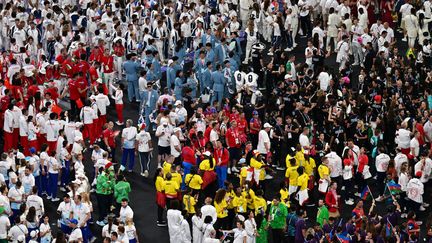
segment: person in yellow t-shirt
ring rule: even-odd
[[[167,207],[170,208],[170,202],[173,200],[177,199],[178,193],[180,190],[180,186],[177,181],[174,181],[173,182],[171,173],[167,173],[169,174],[166,174],[166,178],[163,191],[164,191],[167,201]]]
[[[297,144],[296,148],[295,159],[297,160],[297,164],[300,166],[303,166],[305,160],[304,155],[304,151],[300,144]]]
[[[180,186],[182,182],[181,168],[179,164],[178,166],[172,166],[171,169],[171,174],[172,180],[178,183],[179,185]]]
[[[264,194],[263,190],[259,189],[258,191],[257,189],[256,195],[254,199],[255,215],[261,214],[264,215],[267,209],[267,203],[265,199],[263,198],[263,194]]]
[[[236,213],[239,214],[245,214],[247,210],[247,201],[245,197],[242,192],[242,188],[240,187],[239,186],[236,190],[235,195],[232,202]]]
[[[163,163],[162,166],[164,178],[166,178],[166,174],[171,173],[171,168],[173,164],[174,160],[174,156],[170,155],[170,157],[169,155]]]
[[[166,205],[166,198],[164,192],[165,182],[164,180],[162,168],[158,168],[156,171],[155,185],[156,189],[156,202],[158,210],[157,217],[157,224],[161,226],[166,224],[165,223],[163,219],[163,215],[164,209]]]
[[[298,196],[298,200],[300,205],[303,206],[305,202],[309,199],[308,191],[308,187],[309,175],[308,175],[304,172],[304,168],[305,167],[301,166],[298,168],[298,172],[299,176],[297,180],[297,184],[299,188],[299,191],[297,195]]]
[[[248,183],[246,184],[245,184],[244,188],[242,192],[242,193],[245,198],[247,202],[247,208],[253,210],[255,209],[254,204],[255,193],[250,187]]]
[[[288,167],[287,168],[285,175],[285,176],[288,181],[289,186],[288,189],[289,195],[296,192],[297,190],[297,182],[298,174],[297,170],[299,166],[296,165],[296,160],[295,158],[291,158],[290,162],[290,166]]]
[[[192,194],[192,190],[189,190],[183,197],[183,204],[185,208],[185,209],[189,215],[189,217],[191,217],[196,213],[195,208],[196,203],[198,195],[198,194],[194,197]]]
[[[227,202],[226,194],[226,190],[224,189],[220,189],[216,192],[214,200],[214,204],[216,211],[217,215],[217,219],[216,224],[222,229],[226,230],[230,228],[228,217],[228,206],[229,202]]]
[[[282,181],[280,184],[280,188],[281,188],[279,192],[281,196],[280,201],[281,199],[281,203],[285,204],[287,207],[289,204],[289,194],[287,186],[287,182],[286,181]]]
[[[304,155],[305,161],[303,165],[305,170],[305,173],[309,175],[309,176],[313,176],[315,175],[316,163],[314,159],[310,156],[309,152],[305,152]]]
[[[246,181],[248,170],[250,167],[246,165],[246,160],[245,158],[241,158],[237,164],[241,166],[240,173],[239,172],[239,177],[240,183],[239,181],[240,186],[243,186]]]
[[[262,159],[262,155],[257,151],[254,151],[253,154],[254,156],[251,158],[250,165],[253,169],[254,167],[254,175],[252,179],[252,181],[253,179],[258,186],[260,182],[261,181],[265,180],[266,173],[265,172],[265,167],[266,165]]]
[[[203,182],[202,177],[198,174],[197,173],[197,169],[194,167],[192,167],[190,173],[186,175],[184,183],[186,184],[186,186],[196,191],[202,190],[201,189],[201,185]]]
[[[205,159],[200,163],[199,168],[202,171],[207,171],[214,170],[216,164],[216,160],[212,157],[210,152],[209,151],[205,151],[207,152],[204,152]],[[210,160],[211,158],[211,162]]]
[[[290,153],[287,154],[286,159],[286,168],[289,168],[291,165],[291,159],[293,159],[294,158],[295,160],[295,149],[291,147],[290,149]],[[295,166],[298,166],[298,161],[296,160]]]
[[[322,157],[321,161],[321,165],[318,166],[318,174],[320,178],[319,181],[318,191],[323,194],[327,193],[328,185],[330,184],[331,180],[330,175],[331,171],[329,167],[328,166],[328,158],[326,157]]]

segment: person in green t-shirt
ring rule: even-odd
[[[129,194],[131,191],[130,183],[126,181],[126,178],[122,175],[121,174],[117,176],[118,181],[114,188],[114,195],[118,208],[120,208],[120,206],[122,199],[126,198],[129,202]]]
[[[322,198],[318,202],[318,206],[319,206],[317,214],[317,218],[316,220],[321,226],[322,228],[323,224],[327,224],[329,219],[329,213],[328,209],[325,204]]]
[[[114,182],[111,177],[109,172],[108,169],[106,171],[102,166],[99,170],[99,171],[98,175],[96,179],[96,195],[98,204],[99,214],[99,218],[97,222],[96,222],[99,226],[103,226],[105,225],[104,220],[106,216],[107,216],[110,209]]]
[[[282,242],[284,233],[284,231],[286,224],[286,218],[288,214],[288,210],[285,204],[280,203],[280,195],[276,195],[273,200],[270,209],[268,219],[270,226],[272,230],[273,242],[278,243]]]
[[[255,218],[257,226],[257,230],[256,243],[267,243],[268,241],[268,228],[269,226],[268,222],[262,214],[258,214]]]

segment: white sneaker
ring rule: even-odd
[[[47,199],[50,200],[53,198],[51,196],[47,196]]]
[[[237,173],[240,172],[236,167],[232,167],[231,170],[233,173]]]
[[[60,191],[65,192],[67,191],[64,187],[60,187]]]
[[[265,176],[266,181],[267,180],[273,179],[273,176],[272,176],[268,174]]]
[[[273,52],[268,52],[267,56],[268,55],[269,56],[273,56],[274,55]]]
[[[149,175],[149,174],[148,170],[145,170],[144,173],[144,177],[146,177],[146,179]]]
[[[283,171],[286,169],[283,167],[278,167],[280,166],[276,167],[276,170]]]
[[[345,190],[345,186],[343,186],[342,185],[341,190]]]
[[[355,203],[353,201],[349,200],[345,200],[345,204],[349,205],[353,205]]]
[[[287,52],[293,51],[292,50],[291,48],[287,48],[283,50]]]
[[[297,43],[294,43],[293,46],[293,48],[297,47]]]
[[[360,197],[361,195],[361,194],[357,192],[358,193],[354,193],[354,194],[356,197]]]
[[[421,226],[423,222],[421,221],[416,221],[416,224],[420,226]]]
[[[231,172],[231,168],[228,167],[227,171],[227,175],[228,173],[230,176]]]
[[[406,213],[402,213],[401,216],[401,218],[407,218],[407,214]]]
[[[427,203],[423,203],[422,206],[426,208],[430,206],[431,205]]]
[[[56,202],[60,200],[60,199],[56,197],[57,198],[52,198],[51,200],[52,202]]]
[[[248,64],[248,61],[243,61],[242,64]]]
[[[405,42],[408,40],[404,37],[403,39],[402,37],[402,41]]]
[[[121,125],[125,124],[118,121],[116,122],[115,123],[119,126],[123,126]]]
[[[102,227],[106,225],[105,224],[103,221],[97,221],[96,224]]]
[[[426,208],[422,206],[421,205],[419,210],[421,211],[425,211],[426,209]]]
[[[144,173],[140,173],[141,176],[144,177]]]

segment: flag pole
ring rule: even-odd
[[[367,186],[367,187],[372,198],[372,201],[375,201],[375,199],[373,195],[371,190],[370,189],[368,185]]]

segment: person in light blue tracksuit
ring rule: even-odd
[[[174,83],[176,76],[176,70],[174,68],[174,64],[172,60],[169,60],[168,62],[168,66],[166,72],[167,86],[170,92],[173,89]]]
[[[126,75],[126,79],[128,87],[127,88],[128,92],[128,96],[129,102],[133,102],[134,97],[138,103],[140,100],[138,81],[138,73],[141,67],[140,63],[136,61],[136,56],[132,55],[133,54],[128,54],[126,57],[127,60],[123,63],[123,68]]]
[[[182,100],[183,98],[183,88],[185,85],[184,81],[183,72],[182,70],[178,70],[176,76],[177,76],[174,83],[174,92],[176,100]]]
[[[207,89],[212,89],[213,85],[212,74],[212,72],[211,72],[213,64],[211,62],[207,62],[206,65],[207,67],[204,69],[202,75],[201,73],[200,88],[201,94],[204,94],[210,90]]]
[[[211,77],[213,84],[213,92],[214,92],[211,98],[211,103],[212,105],[214,101],[217,100],[219,105],[221,104],[224,95],[225,81],[226,83],[225,78],[222,72],[221,71],[222,69],[220,64],[217,64],[216,69],[217,70],[212,73]]]
[[[149,82],[148,84],[147,82],[147,89],[143,91],[141,96],[142,100],[141,104],[142,114],[145,118],[146,127],[146,131],[150,131],[149,130],[151,126],[150,121],[150,116],[155,109],[156,109],[157,101],[159,98],[158,92],[154,89],[153,88],[153,83]]]
[[[216,45],[216,52],[215,50],[216,56],[216,60],[217,64],[222,65],[223,65],[223,63],[228,57],[228,49],[227,47],[225,38],[222,38],[221,41],[222,42],[218,45]]]

